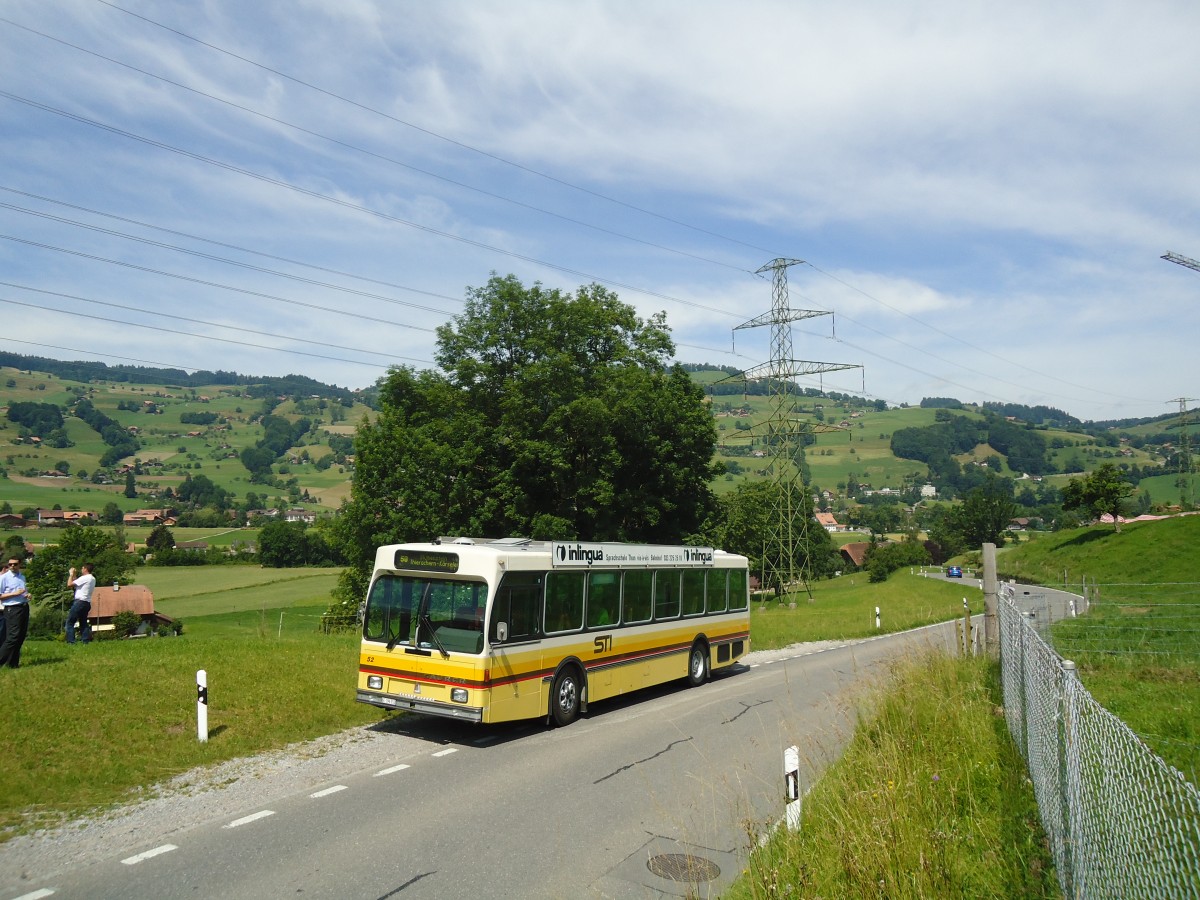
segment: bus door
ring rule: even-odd
[[[543,691],[542,676],[541,619],[545,572],[508,572],[503,576],[492,604],[489,631],[491,649],[488,665],[491,685],[489,710],[485,711],[485,721],[493,722],[536,717],[544,713],[548,702]]]

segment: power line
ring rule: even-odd
[[[382,368],[381,364],[326,355],[297,350],[292,350],[179,330],[142,323],[128,322],[85,313],[70,312],[7,298],[0,297],[0,303],[52,312],[75,317],[81,317],[105,322],[106,324],[140,328],[193,338],[197,338],[251,348],[298,355],[330,361],[370,367],[376,369]]]
[[[197,284],[311,309],[351,317],[402,328],[433,333],[435,329],[401,323],[349,311],[332,309],[315,304],[215,282],[104,257],[42,243],[10,235],[0,234],[1,239],[127,268],[148,273],[169,277]]]
[[[764,253],[773,252],[732,237],[716,233],[581,186],[438,133],[268,66],[119,6],[106,0],[96,0],[104,5],[190,41],[326,96],[450,144],[527,173],[596,198],[687,229]]]
[[[608,235],[666,252],[742,272],[748,271],[742,267],[647,240],[568,216],[450,178],[359,146],[254,109],[116,59],[18,23],[0,16],[0,21],[75,50],[260,118],[336,145],[482,195]]]
[[[66,218],[0,201],[0,207],[112,236],[217,262],[324,288],[343,292],[442,315],[447,314],[445,310],[404,301],[382,295],[316,280],[190,249]]]
[[[390,282],[269,253],[176,230],[107,212],[28,192],[8,186],[0,185],[1,190],[60,206],[176,236],[256,256],[383,286],[462,304],[462,299],[405,285]]]
[[[394,354],[335,344],[325,340],[319,341],[257,330],[239,326],[200,320],[174,314],[111,302],[4,281],[0,281],[0,285],[116,309],[157,316],[209,327],[225,329],[266,337],[384,357],[390,359],[406,359],[410,361],[433,364],[432,362]]]
[[[135,133],[0,89],[0,96],[114,134],[288,190],[440,237],[596,282],[723,315],[736,315],[727,311],[582,271],[495,246],[416,222],[359,204],[310,189]]]
[[[81,349],[26,340],[5,335],[5,343],[15,343],[72,353],[77,353],[109,359],[114,359],[143,364],[168,368],[176,368],[186,371],[201,371],[200,367],[192,367],[181,365],[177,363],[170,363],[100,352],[93,349]]]

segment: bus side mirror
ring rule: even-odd
[[[497,622],[495,628],[496,640],[501,643],[506,642],[508,638],[508,630],[506,622],[500,621],[502,622]]]

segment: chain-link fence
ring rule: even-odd
[[[1003,692],[1007,726],[1026,759],[1044,829],[1050,842],[1063,892],[1069,898],[1200,898],[1200,790],[1148,748],[1128,726],[1101,706],[1078,681],[1073,663],[1062,658],[1042,638],[1009,595],[1000,597],[999,608]]]

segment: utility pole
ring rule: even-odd
[[[770,325],[771,329],[771,357],[769,361],[744,371],[741,376],[745,381],[766,379],[770,404],[769,418],[765,424],[766,449],[770,459],[769,475],[777,488],[764,555],[764,567],[767,583],[775,586],[781,595],[800,585],[812,599],[809,527],[813,520],[812,502],[808,499],[802,469],[805,437],[816,432],[840,430],[835,427],[819,426],[798,419],[796,386],[793,378],[853,368],[862,365],[794,360],[791,325],[795,321],[832,314],[828,311],[790,309],[786,270],[804,261],[778,257],[761,267],[755,274],[773,273],[772,310],[735,327],[734,331]]]

